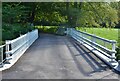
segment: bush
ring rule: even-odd
[[[33,30],[35,28],[32,26],[27,25],[27,24],[23,26],[24,25],[18,24],[11,24],[13,25],[9,24],[5,24],[4,22],[2,30],[2,41],[15,39],[16,38],[20,36],[22,34],[24,34],[28,32]]]
[[[11,40],[15,38],[16,37],[13,33],[12,34],[10,30],[6,30],[2,32],[2,39],[3,41],[7,40]]]
[[[35,28],[36,28],[40,31],[38,32],[45,33],[55,34],[58,28],[57,26],[36,26]]]

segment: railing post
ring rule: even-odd
[[[112,47],[112,57],[111,61],[114,61],[116,57],[115,55],[116,45],[116,44],[113,40]]]
[[[72,28],[70,28],[70,34],[72,37]]]
[[[9,47],[10,43],[10,40],[7,40],[5,41],[6,45],[6,53],[5,51],[6,57],[6,62],[9,63],[10,51],[9,53],[10,49],[10,45]]]
[[[1,58],[1,62],[0,67],[3,67],[3,47],[1,47],[0,50]]]
[[[74,37],[74,28],[71,28],[71,36]]]
[[[69,29],[68,27],[66,32],[67,36],[69,36]]]
[[[9,50],[9,47],[10,41],[8,40],[6,40],[6,52],[10,51]]]

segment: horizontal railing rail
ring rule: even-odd
[[[9,60],[15,61],[13,60],[17,61],[15,60],[17,59],[28,49],[26,48],[30,48],[29,47],[38,37],[38,30],[36,30],[38,29],[34,30],[23,35],[22,35],[19,37],[15,39],[11,40],[6,40],[5,45],[0,46],[0,63],[2,64],[4,60],[8,62],[9,62]],[[4,47],[4,51],[3,49]],[[4,59],[3,57],[4,55]]]
[[[10,53],[12,55],[17,53],[15,52],[17,52],[23,48],[25,47],[29,47],[38,37],[38,30],[34,30],[30,32],[29,32],[26,34],[22,35],[19,37],[13,40],[7,40],[6,42],[7,47],[6,50],[7,48],[6,52],[8,58],[9,57],[10,57]],[[8,55],[9,55],[9,56],[8,56]]]
[[[96,36],[95,35],[80,31],[76,30],[73,28],[67,28],[67,34],[69,35],[78,41],[82,43],[85,43],[90,46],[94,48],[105,55],[106,56],[111,59],[111,61],[115,59],[116,58],[115,56],[116,50],[115,52],[116,47],[115,47],[117,42],[114,40],[110,40],[106,39]]]
[[[110,40],[97,36],[96,36],[92,34],[88,34],[88,33],[76,30],[77,31],[83,34],[96,38],[104,41],[110,43],[116,43],[116,41],[114,40]],[[75,29],[74,28],[74,30],[75,30]]]

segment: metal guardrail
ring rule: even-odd
[[[4,55],[5,45],[1,45],[0,48],[0,67],[3,66],[3,62],[5,59]]]
[[[85,43],[90,46],[94,48],[106,56],[111,59],[111,61],[115,60],[116,57],[115,56],[116,50],[115,52],[116,44],[117,42],[114,40],[110,40],[99,37],[92,34],[89,34],[85,32],[78,31],[73,28],[67,28],[67,34],[71,36],[73,38],[82,43]]]
[[[18,57],[19,59],[19,57],[23,51],[26,51],[29,46],[38,38],[38,30],[36,30],[38,29],[34,30],[23,35],[22,35],[19,37],[15,39],[11,40],[6,40],[6,44],[1,46],[0,47],[0,64],[3,65],[3,61],[6,60],[8,63],[10,59],[11,60],[16,60]],[[5,53],[3,50],[4,47]],[[3,55],[5,55],[4,59],[3,56]]]

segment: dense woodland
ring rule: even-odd
[[[105,2],[60,2],[62,3],[54,2],[16,2],[17,3],[9,2],[5,2],[3,3],[2,4],[2,20],[3,24],[2,28],[3,36],[3,41],[7,39],[11,39],[15,38],[21,34],[23,34],[34,29],[32,25],[35,24],[33,25],[55,26],[59,26],[63,25],[67,27],[77,27],[75,26],[84,27],[120,27],[120,9],[119,7],[120,3],[118,2],[113,2],[109,3]],[[9,33],[9,37],[8,35]]]

